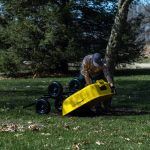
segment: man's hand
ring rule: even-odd
[[[113,94],[116,94],[116,89],[113,83],[109,83]]]
[[[114,87],[113,83],[109,83],[110,85],[110,87]]]

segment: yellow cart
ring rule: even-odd
[[[111,89],[108,83],[103,80],[99,80],[95,82],[97,83],[91,84],[78,91],[67,98],[63,101],[62,108],[62,115],[64,116],[78,109],[84,105],[89,105],[91,107],[95,105],[100,102],[107,100],[111,98],[113,94]]]

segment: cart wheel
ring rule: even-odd
[[[81,81],[78,79],[74,79],[70,81],[69,84],[69,91],[73,93],[81,89],[82,89],[83,86],[82,85]]]
[[[62,112],[62,105],[64,98],[62,97],[60,97],[55,100],[55,104],[54,104],[56,109],[58,112]]]
[[[39,114],[48,114],[49,113],[51,109],[50,104],[47,99],[42,98],[38,100],[37,99],[36,106],[36,112]]]
[[[55,98],[59,97],[59,95],[60,97],[63,91],[63,88],[61,84],[59,82],[55,81],[51,83],[48,87],[48,95],[49,93],[50,97]]]

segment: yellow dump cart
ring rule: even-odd
[[[107,100],[112,97],[113,94],[111,89],[108,83],[103,80],[99,80],[95,82],[97,83],[91,84],[78,91],[67,98],[63,101],[62,108],[62,115],[64,116],[76,110],[86,104],[86,105],[90,105],[91,107],[102,101],[103,101]]]

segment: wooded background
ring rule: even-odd
[[[132,62],[139,58],[143,55],[143,48],[145,44],[145,36],[142,34],[145,29],[144,25],[146,21],[145,17],[141,11],[134,13],[137,7],[146,5],[137,0],[81,0],[46,0],[42,1],[38,0],[0,0],[0,72],[8,72],[11,74],[15,74],[20,71],[27,70],[31,70],[35,74],[38,72],[50,72],[56,70],[59,72],[67,73],[68,69],[68,63],[73,63],[80,62],[85,55],[96,52],[100,52],[107,61],[112,71],[117,64],[122,63]],[[148,4],[143,8],[148,8]]]

